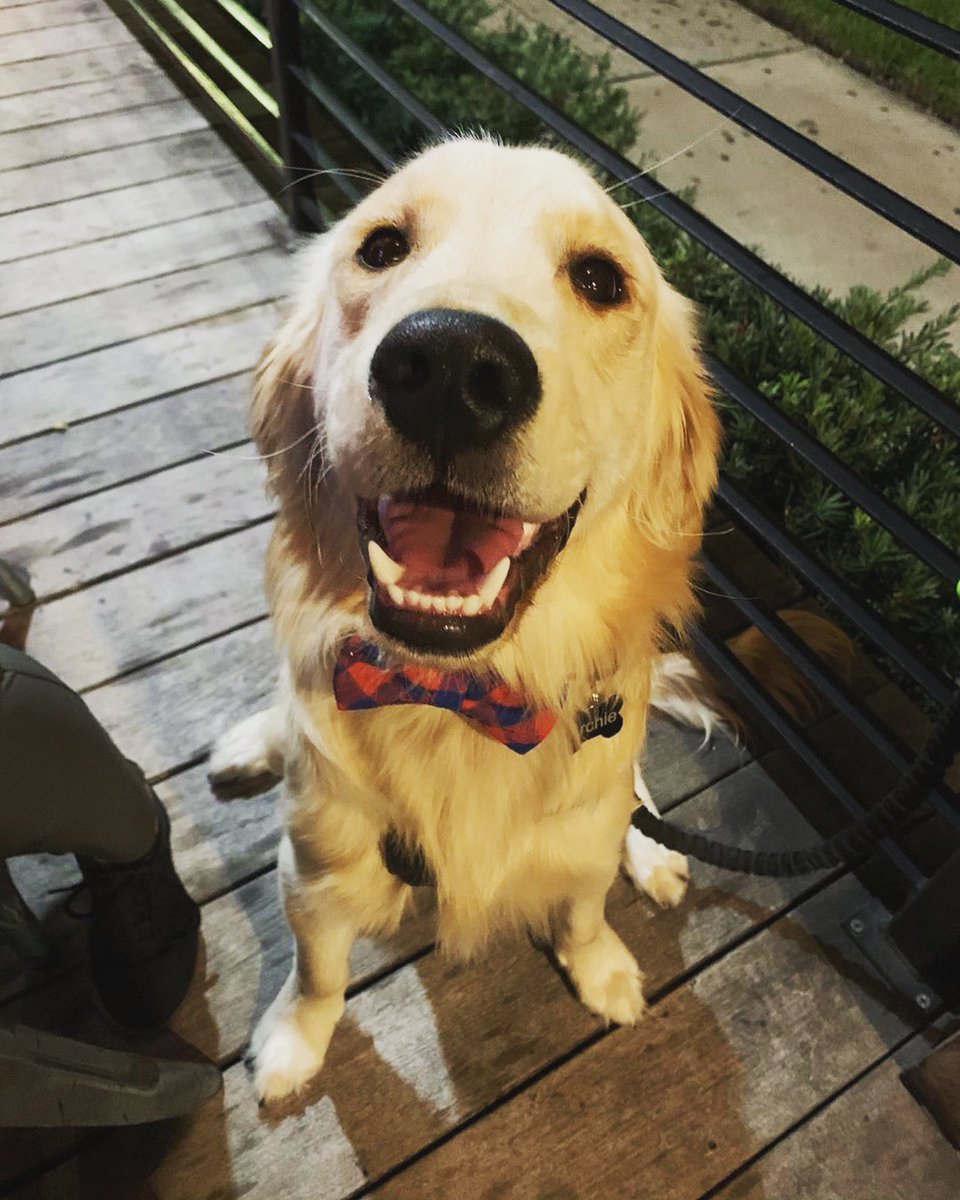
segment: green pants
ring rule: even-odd
[[[107,861],[130,862],[145,855],[153,845],[158,827],[155,804],[138,767],[125,759],[78,695],[29,655],[0,643],[0,859],[34,852],[75,853]]]

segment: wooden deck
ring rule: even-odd
[[[274,322],[290,269],[280,213],[100,0],[0,1],[0,552],[29,567],[42,600],[28,648],[80,690],[127,754],[142,763],[171,811],[177,863],[203,910],[204,953],[192,993],[167,1036],[147,1048],[208,1055],[223,1067],[225,1092],[191,1120],[142,1130],[0,1134],[0,1194],[24,1198],[339,1200],[372,1194],[385,1200],[705,1200],[954,1200],[960,1193],[960,1162],[898,1077],[936,1039],[925,1011],[885,986],[840,927],[843,920],[875,905],[851,876],[779,884],[696,868],[689,898],[677,912],[658,912],[621,883],[611,898],[611,919],[645,969],[652,1012],[638,1030],[604,1030],[572,999],[541,953],[522,943],[492,961],[454,967],[432,952],[429,905],[387,944],[357,946],[349,1006],[321,1078],[305,1103],[274,1114],[258,1110],[242,1059],[251,1024],[283,980],[291,951],[275,892],[276,797],[220,806],[207,794],[202,759],[209,739],[268,695],[275,672],[259,576],[269,520],[261,467],[243,433],[250,370]],[[658,723],[650,741],[647,777],[657,801],[679,820],[744,844],[793,845],[813,835],[761,766],[722,740],[698,752],[697,738]],[[60,969],[8,990],[0,1016],[107,1039],[92,1010],[70,942]],[[41,909],[54,903],[47,890],[74,878],[65,861],[20,861],[16,873]]]

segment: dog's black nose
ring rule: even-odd
[[[538,366],[527,344],[514,330],[495,318],[474,312],[437,308],[412,313],[387,332],[374,354],[370,371],[370,391],[395,429],[429,452],[436,462],[444,463],[461,452],[488,446],[535,414],[541,392]]]

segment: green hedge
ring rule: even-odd
[[[926,528],[952,547],[960,547],[960,447],[932,424],[650,208],[639,205],[630,212],[673,284],[701,305],[704,344],[742,379],[775,401]],[[727,433],[725,468],[747,493],[779,519],[930,661],[960,678],[960,604],[949,587],[732,402],[722,407]],[[510,19],[499,25],[485,0],[434,0],[429,7],[521,79],[613,147],[625,151],[637,142],[641,121],[622,90],[611,83],[609,60],[588,58],[560,35]],[[533,117],[481,78],[387,2],[359,4],[354,0],[322,0],[319,6],[451,127],[484,128],[511,140],[543,139],[544,131]],[[945,337],[960,307],[907,333],[906,322],[926,311],[916,289],[931,275],[947,269],[943,263],[884,295],[860,286],[841,299],[821,289],[815,295],[831,309],[954,399],[960,401],[960,360]],[[395,153],[415,147],[420,136],[400,111],[349,61],[307,26],[308,50],[312,64]],[[259,0],[246,0],[255,12]]]

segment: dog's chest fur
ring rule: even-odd
[[[515,932],[525,926],[544,933],[551,915],[546,898],[567,895],[588,879],[594,883],[616,863],[633,802],[632,762],[644,734],[646,700],[644,681],[613,679],[600,686],[603,695],[621,693],[623,726],[616,737],[581,740],[576,717],[597,684],[572,697],[543,743],[523,756],[514,753],[456,714],[417,705],[353,712],[338,712],[331,697],[316,695],[298,706],[306,735],[299,745],[310,760],[309,774],[322,776],[322,794],[335,800],[341,832],[359,820],[377,843],[392,828],[411,846],[421,849],[437,879],[442,942],[460,955],[470,954],[498,931]],[[308,835],[313,821],[318,843],[329,853],[330,821],[294,807],[298,828]],[[325,802],[326,817],[333,817],[330,802]]]

